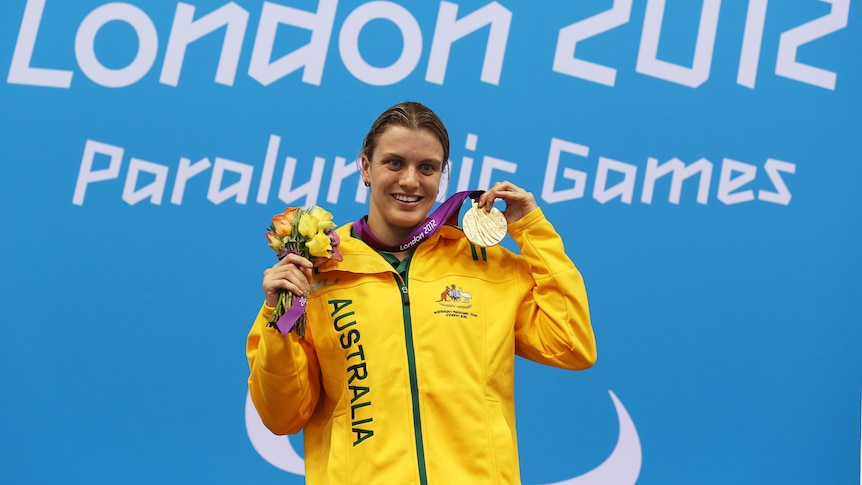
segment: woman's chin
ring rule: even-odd
[[[413,229],[423,222],[424,218],[420,219],[409,219],[403,220],[398,222],[398,227],[404,230],[411,230]]]
[[[417,206],[410,208],[403,208],[395,213],[392,218],[394,223],[401,227],[412,227],[417,225],[426,219],[428,215],[428,208]]]

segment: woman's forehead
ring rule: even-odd
[[[424,128],[414,128],[398,125],[391,125],[379,135],[374,151],[374,156],[387,155],[421,155],[422,157],[442,161],[443,151],[442,143],[432,131]]]

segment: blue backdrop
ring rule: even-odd
[[[516,388],[522,474],[525,484],[855,483],[859,476],[862,391],[860,218],[862,167],[862,14],[850,0],[730,0],[452,1],[223,1],[5,0],[0,9],[0,85],[2,324],[0,328],[0,483],[301,483],[301,437],[269,437],[246,407],[245,337],[262,298],[261,272],[275,260],[263,235],[271,217],[288,205],[322,204],[343,224],[365,213],[367,206],[354,161],[366,130],[379,112],[400,100],[420,100],[440,113],[450,129],[452,170],[447,193],[509,179],[535,193],[586,279],[600,355],[595,368],[577,374],[518,361]]]

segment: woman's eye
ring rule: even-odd
[[[434,165],[430,164],[423,164],[421,165],[420,166],[420,170],[426,173],[432,173],[436,171],[436,167]]]
[[[394,167],[399,167],[402,165],[402,161],[397,159],[391,159],[386,162],[386,164],[391,166]]]

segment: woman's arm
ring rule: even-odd
[[[299,338],[294,332],[284,336],[275,328],[267,327],[280,290],[292,291],[299,296],[310,288],[311,263],[292,253],[264,272],[263,288],[266,299],[255,320],[247,339],[247,355],[250,371],[248,383],[251,398],[264,424],[275,434],[290,434],[300,431],[310,418],[318,401],[320,390],[320,371],[310,327],[306,329],[305,339]]]
[[[523,207],[533,207],[528,211],[519,208],[519,218],[509,223],[508,232],[518,244],[524,263],[523,276],[533,288],[520,304],[516,318],[515,333],[517,354],[534,361],[549,365],[571,369],[584,369],[593,365],[596,359],[596,343],[591,323],[585,286],[581,274],[566,254],[562,240],[536,204],[531,193],[518,194]],[[516,188],[509,191],[525,191]]]
[[[310,419],[319,398],[320,386],[320,372],[316,354],[310,341],[310,328],[306,328],[306,340],[301,339],[293,332],[284,337],[277,329],[267,327],[267,323],[274,308],[263,305],[247,338],[247,354],[250,371],[248,382],[251,398],[264,424],[275,434],[291,434],[300,431]]]

